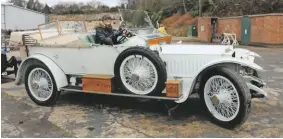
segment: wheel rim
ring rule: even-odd
[[[231,82],[231,81],[226,78],[222,76],[211,76],[213,77],[209,78],[205,85],[204,92],[204,97],[206,106],[213,116],[219,120],[224,121],[230,121],[234,119],[237,115],[239,111],[240,107],[240,101],[238,93],[235,87]]]
[[[131,55],[126,58],[122,63],[120,67],[120,74],[122,82],[128,90],[129,90],[133,93],[141,95],[145,95],[148,94],[153,91],[157,84],[158,78],[158,74],[156,69],[153,63],[147,58],[143,56],[139,55]]]
[[[53,91],[53,83],[49,74],[48,73],[48,72],[41,68],[34,68],[30,73],[28,77],[28,84],[30,92],[33,96],[35,98],[40,101],[44,101],[48,100],[51,96]]]

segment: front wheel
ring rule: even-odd
[[[60,92],[57,91],[57,87],[53,76],[49,69],[43,64],[42,63],[38,63],[28,67],[28,68],[25,75],[25,87],[28,94],[31,99],[37,104],[43,106],[49,106],[55,104],[56,101],[60,95]]]
[[[201,86],[201,91],[200,95],[201,99],[204,104],[205,108],[209,114],[212,118],[213,122],[223,127],[231,129],[239,126],[243,124],[249,116],[251,103],[251,97],[250,92],[243,78],[234,71],[228,68],[223,67],[219,67],[205,75],[202,81]]]

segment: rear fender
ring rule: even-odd
[[[68,85],[67,77],[65,73],[63,71],[56,63],[46,56],[39,54],[34,55],[30,56],[23,61],[20,66],[18,71],[16,79],[15,84],[18,85],[22,84],[24,81],[25,73],[28,67],[32,65],[36,62],[41,62],[46,65],[51,72],[55,80],[58,90],[59,92],[60,90],[60,88]]]
[[[186,91],[185,89],[182,96],[178,101],[177,99],[176,103],[181,103],[187,100],[188,97],[192,92],[195,87],[196,84],[199,76],[200,76],[208,70],[215,67],[220,66],[226,66],[229,68],[235,67],[236,69],[236,65],[245,66],[249,67],[257,71],[263,71],[263,68],[256,64],[250,61],[246,60],[231,58],[225,58],[216,60],[212,61],[208,63],[203,66],[194,74],[192,78],[193,82],[192,81],[191,87],[190,85]]]

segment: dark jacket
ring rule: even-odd
[[[96,42],[100,43],[101,44],[112,45],[117,44],[117,37],[122,34],[111,28],[106,28],[104,24],[101,22],[96,28]]]

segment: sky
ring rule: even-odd
[[[92,0],[39,0],[40,2],[48,4],[49,6],[53,6],[53,5],[58,3],[61,2],[77,2],[77,3],[81,2],[85,2],[94,1]],[[106,4],[106,5],[111,7],[113,6],[117,6],[119,4],[120,0],[94,0],[97,1],[101,2],[105,4]],[[2,2],[0,3],[5,2],[8,0],[0,0]]]

